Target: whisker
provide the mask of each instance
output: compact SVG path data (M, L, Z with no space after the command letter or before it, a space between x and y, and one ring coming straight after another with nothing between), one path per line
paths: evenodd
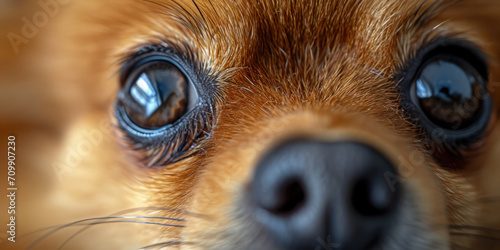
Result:
M60 226L56 226L55 228L44 234L35 240L27 249L31 249L37 244L42 241L46 238L55 233L70 226L79 225L80 223L95 220L100 220L119 219L123 219L123 217L98 217L96 218L92 218L84 219L65 224ZM180 225L171 224L167 224L152 222L136 221L128 220L124 220L122 221L110 221L108 222L124 222L139 223L155 225L169 226L176 227L183 227ZM97 222L86 224L84 224L88 226L88 225L92 226L93 225L104 224L108 221L102 221L104 222Z
M88 223L85 227L80 229L76 232L74 233L70 236L62 243L58 249L61 249L66 245L73 239L82 233L89 229L93 226L99 224L93 223ZM141 216L125 216L119 218L128 219L155 219L172 220L177 221L184 222L187 220L178 218L163 217L159 217Z
M204 216L200 214L197 214L178 209L161 207L138 207L134 208L131 208L123 210L113 213L107 216L117 216L119 215L131 213L139 211L155 210L162 211L168 211L196 217L203 218ZM61 225L56 225L43 228L27 233L20 235L19 238L22 238L51 229L62 226L66 225L64 224L59 224Z
M500 242L500 238L498 238L490 236L477 234L463 233L459 233L451 232L450 234L453 236L462 236L466 237L479 238L492 241L496 241Z
M158 217L140 216L125 216L121 217L102 217L90 218L86 220L93 220L108 219L119 218L123 219L130 218L135 218L154 219L163 219L168 220L183 221L187 221L184 219L175 218L167 217ZM24 238L34 234L42 232L48 230L67 225L68 224L58 224L60 225L56 225L43 228L27 233L20 235L19 238Z
M158 207L150 206L148 207L139 207L131 208L119 211L109 215L110 216L114 216L140 211L145 211L149 210L158 211L165 211L175 213L177 213L190 216L202 218L207 218L207 216L205 215L195 213L180 209L165 207Z
M176 245L182 243L179 241L166 241L168 242L163 242L152 244L141 248L138 250L145 250L154 248L158 247L158 249L162 249L161 248L173 245Z
M449 228L455 230L463 229L472 230L482 231L487 232L500 233L500 229L497 229L484 227L469 225L450 225Z
M70 225L73 226L94 225L106 224L111 223L120 223L124 222L133 223L143 224L152 225L157 225L171 227L184 227L183 225L169 224L154 222L141 221L127 220L115 220L111 221L104 221L88 223L81 225Z
M120 215L127 214L140 211L146 211L150 210L154 212L164 211L174 213L185 215L207 220L211 219L207 216L202 214L195 213L180 209L164 207L158 207L150 206L148 207L139 207L131 208L119 211L111 214L105 217L101 217L89 218L75 221L70 223L58 225L51 226L36 230L19 236L21 238L28 237L28 236L50 230L52 230L37 238L28 248L29 249L33 248L37 244L42 241L46 238L60 230L64 229L71 226L86 226L85 228L81 229L64 242L63 246L69 242L66 241L69 241L81 233L93 226L100 223L91 223L81 224L88 221L97 220L124 219L128 218L141 219L160 219L177 221L181 222L185 222L186 220L177 218L167 217L138 216L117 216ZM165 226L169 224L164 224Z
M203 219L209 219L208 216L200 214L190 212L183 210L171 208L159 207L136 207L138 208L133 208L127 209L108 215L109 216L117 216L122 214L126 214L139 211L155 210L160 211L167 211L195 217ZM39 229L19 236L21 238L27 237L27 236L38 233L58 227L66 225L67 224L60 224ZM167 219L169 217L163 217L163 218ZM88 218L91 219L98 219L96 218Z

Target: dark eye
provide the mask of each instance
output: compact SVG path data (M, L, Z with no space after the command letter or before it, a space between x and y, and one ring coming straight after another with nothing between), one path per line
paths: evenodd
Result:
M446 129L457 130L464 129L472 125L481 113L481 109L484 97L486 94L483 87L485 82L476 69L462 59L445 56L439 56L424 65L412 88L414 88L414 100L415 104L419 105L426 116L436 125Z
M194 52L187 47L178 47L173 44L167 47L156 45L149 45L126 60L121 72L120 85L115 106L115 115L121 138L125 146L131 150L131 156L144 166L165 166L196 153L200 147L196 147L201 140L209 136L214 116L213 99L216 90L215 78L197 59Z
M197 94L192 84L182 71L174 64L166 60L159 60L156 58L141 65L131 73L122 95L122 101L126 112L131 121L141 128L152 129L159 128L174 123L190 110L197 103Z
M481 54L473 45L469 46L467 42L442 42L436 45L430 45L430 48L422 49L413 60L403 74L404 78L400 86L403 92L402 103L406 113L418 125L427 132L428 137L432 142L454 154L477 149L479 143L483 138L489 124L493 108L492 101L487 90L487 66Z

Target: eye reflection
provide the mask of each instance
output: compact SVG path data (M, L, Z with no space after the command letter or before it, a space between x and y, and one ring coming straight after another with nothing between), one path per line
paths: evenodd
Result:
M125 109L130 119L139 127L150 129L158 128L173 123L182 117L193 106L197 99L196 93L188 79L176 66L166 61L153 61L141 67L137 70L140 75L131 82L125 92Z
M436 124L447 129L451 129L455 130L465 128L474 122L479 113L484 93L482 88L484 80L472 66L461 59L451 58L439 58L427 63L422 70L419 77L415 82L416 96L418 104L430 120Z
M161 102L160 97L153 87L147 76L143 73L137 81L135 85L132 86L130 93L131 96L136 103L142 106L145 110L144 116L149 117L161 106Z

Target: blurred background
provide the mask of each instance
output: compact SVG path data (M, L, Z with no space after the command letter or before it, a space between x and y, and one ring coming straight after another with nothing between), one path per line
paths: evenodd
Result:
M61 61L57 55L64 42L52 29L59 19L64 17L66 8L70 8L73 0L61 0L57 14L53 15L38 4L38 0L0 0L0 155L5 155L0 157L0 249L11 249L11 245L6 245L8 236L4 229L9 220L6 209L10 201L6 198L7 190L7 136L16 136L16 180L17 192L16 207L18 218L17 225L30 225L30 227L17 227L17 236L32 231L31 228L42 228L50 224L51 218L43 213L57 206L58 202L71 201L71 197L60 195L56 197L47 195L61 184L61 172L57 172L60 163L72 155L72 147L67 147L89 138L86 134L78 133L76 137L69 139L67 128L82 131L98 131L104 143L98 147L115 148L116 144L113 133L110 129L108 113L89 116L92 110L100 105L109 104L112 94L92 89L66 88L66 84L71 85L76 83L69 81L51 81L59 76L50 74L52 67L71 64L73 62ZM101 180L102 193L87 197L89 201L98 201L92 204L75 204L74 210L62 210L57 220L66 222L89 216L85 212L98 211L101 215L118 211L117 207L130 207L129 202L116 197L112 197L105 192L116 187L115 183ZM500 162L497 167L480 174L484 181L483 186L486 193L497 194L500 189ZM83 188L77 181L67 178L62 185L69 188ZM483 211L489 215L500 212L500 202L492 201L499 206L492 206L491 211ZM110 162L125 161L120 156L101 156ZM496 227L497 220L491 220L492 216L488 216L484 218L485 225ZM102 95L101 101L93 103L88 102L90 95L95 96ZM499 7L491 8L489 15L500 14ZM493 37L500 37L500 28L494 27L497 33L489 33ZM493 79L500 79L500 71L493 74ZM493 94L499 102L500 90ZM40 11L44 12L47 20L42 16L36 16ZM125 229L117 228L108 232L118 232ZM495 89L499 89L500 83L494 81ZM103 154L95 148L93 154ZM79 29L67 31L77 33ZM499 56L500 51L493 51ZM83 171L82 167L75 171ZM77 123L82 125L73 127ZM500 152L491 153L500 155ZM500 134L493 137L499 138ZM77 162L76 165L85 163Z

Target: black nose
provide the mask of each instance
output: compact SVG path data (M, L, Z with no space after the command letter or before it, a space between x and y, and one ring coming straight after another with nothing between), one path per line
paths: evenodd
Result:
M378 151L367 145L354 142L336 142L332 143L306 140L296 140L281 145L270 152L263 158L257 167L251 187L253 201L257 206L256 217L276 243L287 249L325 249L364 249L375 247L384 237L393 223L400 199L400 186L392 182L388 182L388 178L394 178L396 171L392 164Z

